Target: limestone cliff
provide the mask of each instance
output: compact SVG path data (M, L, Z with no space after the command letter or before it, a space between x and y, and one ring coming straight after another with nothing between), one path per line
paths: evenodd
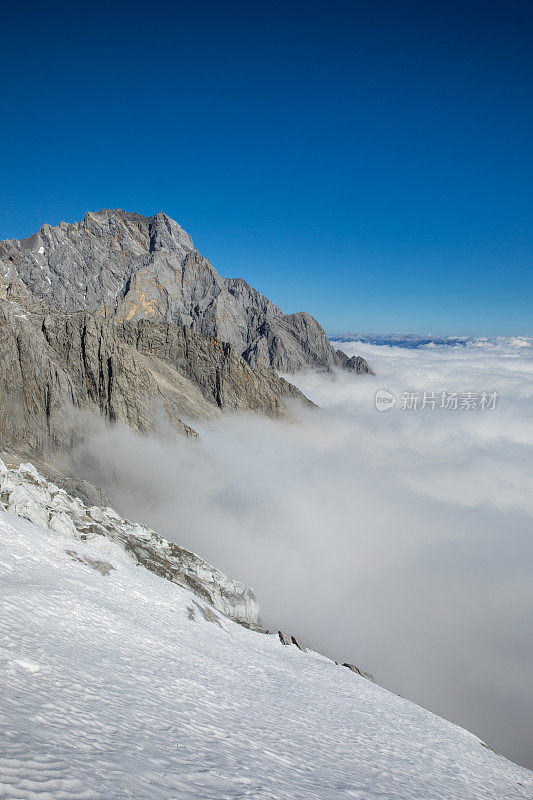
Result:
M121 422L140 432L160 431L172 428L179 433L194 437L193 420L217 416L222 410L260 412L275 417L289 417L286 401L291 398L310 404L301 392L270 369L252 368L229 344L198 334L186 327L151 319L123 321L83 311L62 313L37 305L6 299L0 301L0 440L3 447L24 448L27 453L43 453L50 443L63 452L70 447L77 423L76 411L96 412L111 422Z
M341 352L332 347L319 323L308 313L287 314L241 279L222 278L209 261L198 252L189 236L178 223L162 213L149 217L120 210L103 210L97 213L88 213L83 221L71 224L63 222L58 226L43 225L39 232L24 240L6 240L0 243L0 275L8 282L20 282L33 298L57 310L99 312L122 322L136 322L144 318L185 326L200 334L229 344L252 366L271 367L287 373L310 368L329 369L340 367L362 372L371 371L363 358L355 365Z

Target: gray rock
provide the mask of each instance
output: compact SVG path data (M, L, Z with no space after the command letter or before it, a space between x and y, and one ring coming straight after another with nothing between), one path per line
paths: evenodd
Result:
M302 642L298 640L295 636L291 636L291 640L293 645L294 645L303 652L307 652L307 648L304 646Z
M193 601L195 606L199 610L201 615L205 621L216 624L220 627L223 627L221 623L217 614L209 606L205 606Z
M89 566L97 571L103 576L107 576L115 567L109 563L98 559L94 559L86 555L82 555L73 550L67 549L65 552L75 561Z
M140 432L172 430L190 437L196 436L194 429L184 421L214 417L224 410L260 412L275 417L290 417L285 402L290 398L312 405L294 386L281 378L271 369L253 368L228 344L198 334L188 328L152 319L123 321L87 312L57 313L20 295L20 301L9 299L0 300L0 434L2 445L40 457L49 453L51 447L64 454L70 450L78 429L80 411L96 412L111 422L119 421Z
M361 670L356 666L345 662L342 666L343 666L349 669L353 672L361 676L374 683L377 683L374 677L369 673L365 672Z
M176 222L163 213L151 217L110 209L86 215L83 221L74 224L62 223L56 227L45 225L34 235L22 241L14 239L0 242L0 274L6 282L23 284L33 298L61 311L80 311L98 312L125 322L146 318L185 326L200 334L228 343L253 366L271 367L289 373L311 368L328 369L346 366L358 373L372 372L363 358L356 362L331 346L318 322L307 313L286 314L242 279L223 279L207 259L196 250L190 237Z
M307 652L307 648L293 635L287 634L281 631L278 631L278 636L282 644L286 646L294 645L303 652ZM266 631L267 635L270 631Z
M280 640L282 645L288 646L292 644L291 636L281 631L278 631L278 636Z
M360 356L352 356L350 359L342 350L336 350L339 363L344 369L355 372L357 374L373 374L373 373L365 359Z

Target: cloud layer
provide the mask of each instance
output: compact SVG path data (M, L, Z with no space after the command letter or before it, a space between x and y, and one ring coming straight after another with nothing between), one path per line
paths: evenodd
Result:
M202 442L149 440L118 429L87 440L82 455L121 511L195 551L257 591L266 622L296 633L338 660L348 660L375 674L380 683L476 732L500 752L533 767L531 720L533 716L533 598L532 579L533 352L516 341L504 340L462 347L409 349L343 344L344 350L364 355L376 370L376 377L305 375L295 381L322 409L314 412L295 407L296 423L279 423L257 417L227 416L201 426ZM496 410L374 410L374 393L381 387L399 396L403 392L499 392Z

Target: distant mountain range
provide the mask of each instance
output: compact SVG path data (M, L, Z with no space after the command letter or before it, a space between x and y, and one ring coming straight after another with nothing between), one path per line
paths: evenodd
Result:
M416 349L429 346L438 346L447 347L477 345L495 345L504 343L519 348L533 347L533 337L443 337L427 335L409 334L377 334L347 333L345 334L332 336L330 340L336 344L353 342L410 349Z

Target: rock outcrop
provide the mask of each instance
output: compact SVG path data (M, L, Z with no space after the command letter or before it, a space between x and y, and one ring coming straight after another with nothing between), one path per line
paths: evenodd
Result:
M278 636L281 642L285 646L289 646L293 645L303 652L307 652L307 649L304 644L300 641L293 635L288 634L282 631L278 631Z
M70 447L78 421L77 411L96 412L112 423L118 421L140 432L172 430L187 436L195 436L194 420L217 416L222 410L260 412L275 417L289 417L286 400L295 399L310 404L298 390L270 369L253 368L228 344L198 334L186 327L164 322L160 319L119 320L88 312L58 312L20 296L15 300L0 300L0 439L3 447L19 448L22 442L28 453L43 454L50 443L63 452Z
M104 210L97 213L88 213L82 222L71 224L62 222L58 227L43 225L39 232L22 241L13 239L0 242L0 275L7 282L25 287L32 299L60 311L98 312L121 322L137 322L143 318L184 326L203 336L227 343L252 366L272 367L278 371L290 373L303 369L331 369L338 366L360 373L371 371L363 358L351 359L331 346L322 328L311 315L304 313L286 314L242 279L223 279L207 259L196 250L190 237L179 224L163 213L150 217L118 210Z
M344 663L342 666L346 667L356 674L357 674L374 683L376 683L375 677L369 673L362 670L356 666L352 664L348 663Z
M259 609L253 590L228 577L195 554L163 538L148 527L130 522L108 507L88 506L41 476L32 464L22 464L16 469L9 469L0 459L0 503L3 509L74 540L88 541L102 553L135 563L166 579L185 587L202 600L232 619L249 627L257 626ZM104 560L91 559L89 565L105 576L113 567ZM69 549L67 553L76 560L82 559L76 552Z

